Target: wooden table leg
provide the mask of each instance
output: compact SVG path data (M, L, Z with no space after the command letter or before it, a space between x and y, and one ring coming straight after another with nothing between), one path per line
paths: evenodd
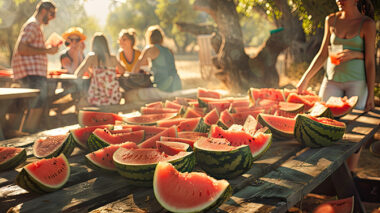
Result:
M0 140L4 140L5 139L3 130L3 126L5 123L6 122L5 115L7 112L9 107L12 103L12 101L8 100L2 100L0 103Z
M351 173L345 161L331 176L331 179L334 185L335 190L337 194L338 198L346 198L352 196L354 196L354 212L366 213L364 212L366 212L361 200L359 193L352 178Z

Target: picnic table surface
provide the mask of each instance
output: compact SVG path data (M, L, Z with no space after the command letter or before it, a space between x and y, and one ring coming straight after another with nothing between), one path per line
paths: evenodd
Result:
M38 89L20 88L0 88L0 100L7 100L12 99L23 98L36 97L39 93L40 92Z
M294 140L279 141L274 140L271 147L262 157L255 161L251 169L244 174L234 179L229 180L234 192L231 198L218 208L216 212L285 212L294 205L326 179L331 177L339 197L358 196L352 183L352 179L346 167L345 160L372 137L379 127L380 121L380 107L368 113L356 110L340 119L348 125L343 140L332 146L312 149L302 146ZM88 168L84 162L84 152L77 147L69 159L72 174L62 190L42 195L30 193L15 185L14 180L20 168L0 173L0 212L10 211L8 212L88 212L166 212L156 200L152 188L139 188L129 185L124 178L116 173L105 173ZM7 146L26 147L28 158L26 164L36 160L32 153L32 145L35 139L44 136L64 133L71 129L79 128L78 124L37 133L33 135L1 141L0 146ZM360 199L355 199L357 212L363 211Z

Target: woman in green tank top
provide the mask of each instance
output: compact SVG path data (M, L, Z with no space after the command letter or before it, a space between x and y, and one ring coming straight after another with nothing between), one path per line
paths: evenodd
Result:
M146 34L146 40L149 45L143 50L139 59L131 72L135 73L139 71L142 64L147 64L147 60L151 60L151 70L153 73L154 78L154 82L159 90L167 92L171 92L182 89L181 81L178 74L175 66L175 62L174 57L171 51L167 48L162 45L164 36L163 32L159 26L155 25L148 28Z
M324 37L319 51L304 74L297 86L299 91L305 90L311 78L320 70L327 60L326 74L322 83L319 95L321 96L324 102L331 96L335 96L339 97L346 96L358 96L359 100L356 108L368 111L374 108L375 59L375 43L376 31L375 27L373 7L370 1L366 0L337 0L338 12L326 16ZM342 45L344 50L336 54L338 63L333 64L330 58L328 49L329 45Z

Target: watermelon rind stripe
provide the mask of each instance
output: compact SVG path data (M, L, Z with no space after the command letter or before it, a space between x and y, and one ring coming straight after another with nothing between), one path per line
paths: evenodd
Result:
M134 186L151 187L153 183L153 177L156 166L158 162L153 164L131 165L125 164L118 161L114 157L114 163L119 174L126 178L127 182ZM191 172L195 165L195 157L194 152L188 152L186 155L177 159L167 161L171 163L178 171L185 172Z
M223 123L224 122L219 119L216 124L218 126L225 130L229 130L228 129L227 125Z
M259 158L268 150L272 143L272 134L270 133L270 129L269 131L267 130L268 133L264 133L265 135L269 135L265 144L267 145L264 146L259 150L255 153L252 153L252 156L253 160L257 160Z
M242 174L251 168L253 162L252 155L249 145L244 145L237 147L233 150L229 151L220 151L205 149L199 146L197 142L194 145L195 154L197 163L205 172L212 176L216 178L222 178L231 179L236 177Z
M211 126L205 123L203 118L199 118L201 119L199 120L198 124L194 130L194 132L208 133L210 129Z
M13 157L4 162L0 164L0 171L3 171L12 169L16 167L25 161L27 157L26 155L26 151L23 147L23 150Z
M257 118L259 123L264 126L268 127L271 131L273 135L276 139L284 140L285 139L290 139L294 137L294 132L290 133L282 131L272 126L263 118L261 113L260 113Z
M329 146L335 144L335 142L340 140L343 136L345 131L345 127L340 127L321 123L314 120L303 115L297 115L296 121L295 134L296 139L307 146L314 148L318 147Z
M51 158L59 156L61 153L65 155L66 157L70 157L76 145L72 137L71 138L69 133L64 140L64 141L56 150L52 151L52 153L46 156L40 156L35 153L37 153L34 146L33 147L33 153L35 157L40 158Z

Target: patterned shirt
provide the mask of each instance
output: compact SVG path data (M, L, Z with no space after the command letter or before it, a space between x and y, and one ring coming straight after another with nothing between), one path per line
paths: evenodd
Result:
M24 56L19 53L17 49L15 49L13 58L12 59L12 64L14 79L20 79L25 77L29 75L46 76L47 74L47 54L41 54ZM18 38L18 42L22 43L38 48L45 48L44 38L41 26L39 22L34 18L36 17L31 17L22 27Z

